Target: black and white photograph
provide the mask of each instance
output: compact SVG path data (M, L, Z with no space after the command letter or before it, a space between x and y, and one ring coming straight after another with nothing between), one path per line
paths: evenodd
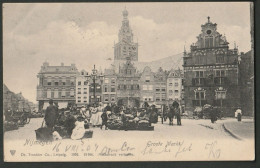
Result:
M99 3L4 3L2 7L3 45L3 142L5 162L59 162L124 161L255 161L255 112L254 35L254 2L137 2L127 3L121 2Z

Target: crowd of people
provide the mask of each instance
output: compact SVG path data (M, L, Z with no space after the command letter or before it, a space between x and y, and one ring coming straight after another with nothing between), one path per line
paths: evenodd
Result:
M50 129L54 131L57 126L62 126L67 134L67 136L74 137L77 131L73 132L73 130L81 130L78 128L89 128L90 124L93 127L100 127L102 130L104 126L106 131L108 128L108 120L115 116L120 119L126 128L128 120L127 115L131 115L134 118L139 118L147 120L150 126L153 123L158 123L158 115L163 115L162 118L166 121L167 118L169 118L169 125L173 125L173 119L175 115L177 119L177 125L181 125L181 114L178 102L174 102L169 108L165 106L166 107L162 110L163 114L160 114L158 110L154 104L150 106L146 101L141 108L133 107L127 107L123 105L119 106L115 104L108 104L104 107L102 103L89 105L83 105L79 108L72 105L69 106L65 109L59 109L58 104L53 102L53 100L50 100L49 103L50 104L47 108L45 112L45 116L44 118L46 126Z

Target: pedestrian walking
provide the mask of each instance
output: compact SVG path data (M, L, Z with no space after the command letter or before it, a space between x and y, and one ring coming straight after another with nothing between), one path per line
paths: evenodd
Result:
M101 127L101 130L104 124L105 126L105 130L107 130L107 123L108 117L106 112L104 111L102 115L101 114L102 122L100 129Z
M181 114L179 106L179 104L177 104L175 108L175 112L177 120L177 125L179 125L180 127L181 123Z
M124 109L121 109L120 116L121 116L121 120L123 124L123 128L126 132L127 130L127 119L125 114L123 110Z
M211 122L211 123L215 123L217 120L217 113L213 106L212 106L208 108L210 114Z
M44 119L46 124L47 128L50 128L52 130L55 125L56 121L58 117L58 112L57 107L53 105L53 101L51 98L49 101L49 106L47 107Z
M168 114L169 121L169 125L173 125L173 120L175 113L174 115L175 110L174 112L174 108L175 107L171 106Z
M109 103L108 102L107 106L106 106L104 111L106 111L107 115L111 115L112 111L112 109Z
M242 109L241 111L240 107L236 110L235 114L236 112L237 119L239 123L242 119Z

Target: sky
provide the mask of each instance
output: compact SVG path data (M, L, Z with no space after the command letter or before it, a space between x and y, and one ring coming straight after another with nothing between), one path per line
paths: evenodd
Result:
M152 61L184 52L184 45L188 51L191 44L196 42L196 37L201 33L201 25L207 22L207 17L210 16L210 21L217 24L217 31L221 34L225 34L231 48L234 48L234 40L240 52L246 52L251 49L250 22L250 18L249 3L245 2L228 3L214 2L194 2L184 3L178 2L170 3L166 2L160 3L148 3L43 3L45 4L35 3L22 3L3 4L3 81L11 91L17 93L22 92L25 98L36 103L37 74L40 70L42 64L46 61L51 65L59 65L63 63L70 66L74 62L79 70L84 69L88 71L95 65L103 69L109 65L104 60L114 57L113 48L114 43L118 42L118 34L123 17L121 12L126 8L129 14L128 17L134 36L134 41L139 43L139 61Z

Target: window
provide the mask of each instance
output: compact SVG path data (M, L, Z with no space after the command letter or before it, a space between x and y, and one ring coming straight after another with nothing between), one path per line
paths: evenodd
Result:
M224 56L222 55L217 55L216 58L216 63L224 63Z
M145 82L150 82L150 76L146 76L145 78Z
M156 91L160 91L160 88L156 88Z
M216 91L216 99L226 99L226 91Z
M54 98L54 91L52 89L51 94L51 98Z
M81 99L81 97L78 97L78 99Z
M48 82L47 85L51 85L51 82Z
M169 83L169 86L172 86L172 83Z
M81 94L81 91L78 91L78 94Z
M47 91L47 98L51 98L51 90L49 88Z
M87 91L84 91L83 94L87 94Z
M112 78L111 81L112 84L116 83L115 82L115 78Z
M161 91L165 91L167 89L163 88L162 87Z
M179 91L178 90L174 90L176 91L174 92L177 97L179 95Z
M224 90L221 86L219 89L215 90L215 95L214 106L220 106L218 107L226 106L226 100L225 102L226 98L226 90Z
M224 84L226 79L226 75L225 70L216 70L215 72L214 83L217 85L223 85Z
M104 95L104 101L109 101L109 96L108 95Z
M153 85L149 85L149 90L152 91L153 89Z
M78 81L78 85L81 85L81 81Z
M63 87L65 84L66 86L66 82L62 82Z
M206 103L205 94L205 90L204 90L200 88L199 88L195 90L195 99L193 101L193 106L200 106L201 107L205 105Z
M131 85L127 85L127 89L130 90L131 89Z
M161 97L163 102L164 101L166 100L166 94L162 94Z
M206 36L205 39L205 48L208 48L213 47L213 37L211 36Z
M61 97L65 97L66 95L65 89L63 89L62 88Z
M70 92L70 97L74 97L74 89L71 89Z
M115 92L115 87L113 87L115 86L111 87L111 92Z
M175 86L178 87L179 83L177 82L175 82Z
M160 97L159 99L157 96L156 101L160 101Z
M104 92L108 92L108 89L105 85Z
M57 86L60 84L57 82L54 83L56 87Z
M143 90L148 90L147 85L143 85Z
M198 86L203 85L205 83L204 72L205 71L196 71L195 76L196 77L192 79L192 81L193 85Z
M82 100L78 100L79 104L81 101Z
M87 90L87 88L84 88L84 90Z
M104 83L108 84L109 82L109 78L105 78Z
M58 98L58 89L55 89L54 92L54 98Z

